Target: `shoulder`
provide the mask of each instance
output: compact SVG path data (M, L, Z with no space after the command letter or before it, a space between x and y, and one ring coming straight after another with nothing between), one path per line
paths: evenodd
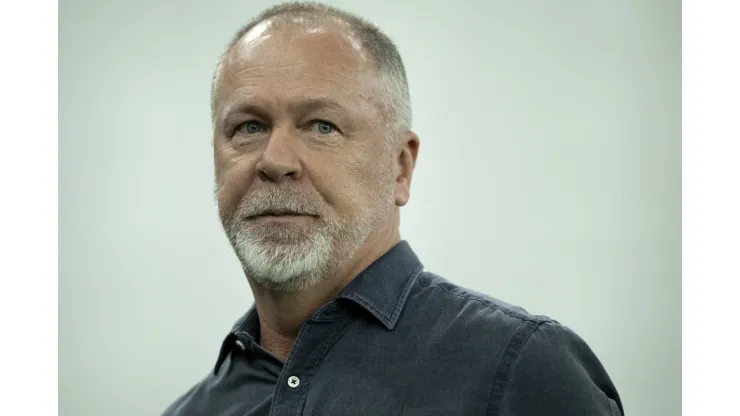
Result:
M491 405L497 408L504 414L540 414L541 409L548 409L548 415L623 415L622 404L618 393L606 370L595 354L583 339L571 329L554 321L540 323L517 348L512 349L511 359L503 364L497 376L499 383L495 383Z
M504 414L541 414L543 409L552 409L551 415L567 414L578 415L617 415L622 413L621 402L615 388L600 361L582 338L570 328L547 316L530 314L526 309L451 282L433 273L424 272L418 277L415 289L410 296L410 308L416 312L417 320L427 323L428 327L441 329L431 333L450 340L474 346L483 361L487 355L495 364L489 368L493 382L491 394L491 406Z
M429 272L423 272L417 278L404 306L400 325L415 329L407 329L414 333L423 333L425 342L454 346L464 352L464 356L487 362L495 366L500 360L510 356L517 351L538 327L546 323L557 323L548 317L530 314L523 308L471 289L455 284L440 276Z
M517 327L523 325L533 329L543 323L557 323L547 316L530 314L526 309L472 289L455 284L443 277L433 273L425 271L418 276L415 289L410 296L412 302L422 302L438 309L440 313L447 313L454 314L456 318L469 318L482 324L486 323L511 326Z

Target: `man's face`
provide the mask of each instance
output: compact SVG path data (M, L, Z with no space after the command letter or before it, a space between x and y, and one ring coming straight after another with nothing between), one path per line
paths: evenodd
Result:
M259 283L273 290L295 291L310 286L335 271L341 261L354 254L375 229L389 220L394 212L394 158L385 143L388 132L374 97L375 91L371 65L347 33L338 27L312 28L293 27L277 29L263 23L251 31L237 44L225 62L215 101L214 153L219 211L226 232L247 274Z

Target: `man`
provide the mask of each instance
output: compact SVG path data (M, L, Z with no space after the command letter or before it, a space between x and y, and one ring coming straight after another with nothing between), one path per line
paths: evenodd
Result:
M399 238L399 208L407 203L420 139L410 129L410 103L405 71L396 47L383 33L367 22L325 5L304 3L280 5L267 10L239 32L222 57L214 76L212 109L216 194L222 224L244 269L256 303L226 336L212 372L164 411L170 415L622 415L621 401L605 370L583 340L567 328L548 318L529 315L523 310L459 286L424 270L408 243Z

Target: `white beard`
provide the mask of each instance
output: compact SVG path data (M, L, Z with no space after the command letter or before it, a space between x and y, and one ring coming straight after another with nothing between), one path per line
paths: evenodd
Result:
M372 232L389 214L393 198L391 189L373 192L372 206L367 206L352 218L336 220L325 215L325 208L314 203L309 199L277 186L270 188L263 188L242 199L233 217L224 222L224 227L246 274L256 282L270 290L290 292L299 291L312 286L334 273L346 259L354 255ZM268 226L251 224L244 218L269 209L287 209L318 214L319 218L309 229L301 225Z

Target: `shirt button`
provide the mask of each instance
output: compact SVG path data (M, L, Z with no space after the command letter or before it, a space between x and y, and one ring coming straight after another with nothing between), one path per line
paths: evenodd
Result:
M289 387L294 388L298 387L300 383L300 381L298 377L294 376L290 376L288 379L288 383Z
M238 340L236 340L235 344L240 350L244 351L246 348L242 341Z

